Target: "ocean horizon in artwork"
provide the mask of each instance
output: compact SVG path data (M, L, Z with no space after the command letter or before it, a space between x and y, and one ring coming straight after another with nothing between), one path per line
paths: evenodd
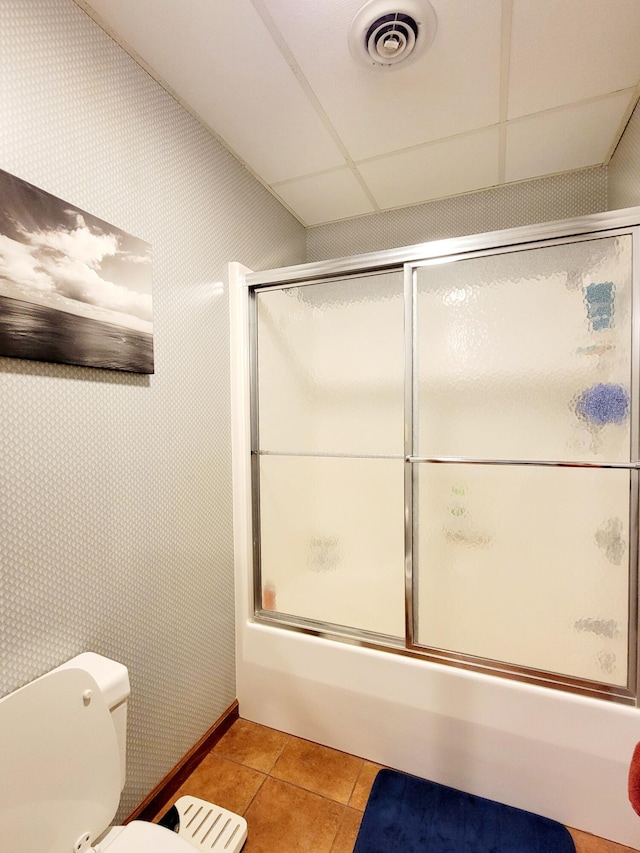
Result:
M148 374L154 371L150 244L0 169L0 356L70 364Z

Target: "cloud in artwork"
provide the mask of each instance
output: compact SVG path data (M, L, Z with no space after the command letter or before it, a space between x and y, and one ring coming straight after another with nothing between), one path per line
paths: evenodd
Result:
M55 292L55 285L52 278L41 266L31 247L8 237L0 233L0 280L4 279L15 284L20 288L47 293Z
M142 255L138 255L130 252L119 252L119 255L124 258L125 258L128 263L143 264L151 264L151 258L149 254Z
M70 257L92 269L97 269L106 256L114 256L118 250L118 237L114 234L96 233L87 226L83 216L72 211L64 211L75 220L75 228L60 227L56 229L33 231L21 230L22 235L31 246L46 253L57 254Z
M118 235L90 228L81 214L66 210L73 224L68 227L62 224L52 228L28 230L15 222L19 241L0 234L0 278L9 281L22 290L62 296L85 304L126 314L148 321L152 319L151 295L104 278L98 273L106 260L123 260L125 264L149 262L147 257L120 250L120 240Z

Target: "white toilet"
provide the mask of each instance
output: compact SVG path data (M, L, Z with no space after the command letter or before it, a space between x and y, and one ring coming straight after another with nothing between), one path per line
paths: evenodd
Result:
M248 836L245 819L198 798L183 797L175 804L180 817L176 831L138 820L123 827L109 827L116 812L125 779L127 702L130 690L126 666L93 653L84 653L0 700L0 847L4 853L175 853L192 853L196 849L237 853Z

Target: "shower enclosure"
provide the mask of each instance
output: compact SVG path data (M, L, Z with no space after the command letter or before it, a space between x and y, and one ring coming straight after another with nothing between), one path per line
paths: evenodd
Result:
M248 276L251 341L251 456L254 620L473 670L498 674L628 703L635 703L637 678L638 433L637 428L638 300L634 293L637 227L610 216L457 240Z
M236 685L241 717L437 782L523 808L629 846L640 848L640 823L627 798L628 764L640 734L637 700L638 418L638 208L259 273L230 265L231 365L236 607Z

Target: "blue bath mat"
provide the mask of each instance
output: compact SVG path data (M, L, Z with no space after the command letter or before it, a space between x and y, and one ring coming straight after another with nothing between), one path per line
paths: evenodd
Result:
M365 811L353 853L575 853L575 847L569 831L556 821L400 772L383 769L376 777Z

